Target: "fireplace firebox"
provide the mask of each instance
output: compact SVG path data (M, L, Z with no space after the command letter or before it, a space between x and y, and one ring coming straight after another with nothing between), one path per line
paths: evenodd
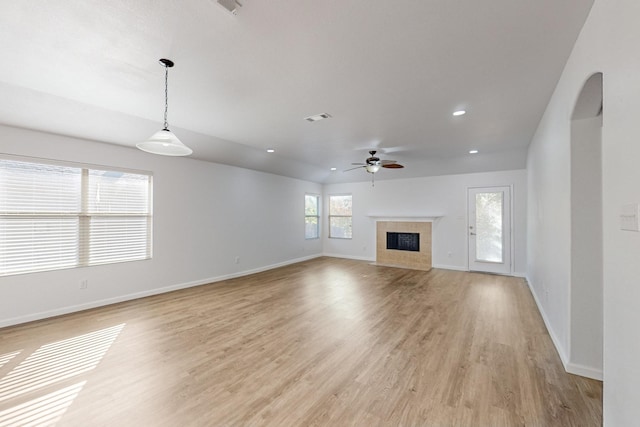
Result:
M404 251L409 251L420 252L420 233L387 232L387 249L399 250Z

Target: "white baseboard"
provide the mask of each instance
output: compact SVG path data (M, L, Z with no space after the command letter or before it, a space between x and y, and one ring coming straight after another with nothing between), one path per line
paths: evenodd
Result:
M465 267L449 265L435 264L432 265L433 268L450 270L459 271L467 271L469 270Z
M565 370L569 373L601 381L603 381L603 371L599 369L595 369L591 367L586 366L569 362L565 366Z
M0 320L0 328L58 316L104 306L174 291L188 288L222 281L253 274L301 262L323 256L320 254L315 254L253 269L240 272L197 280L144 291L90 302L73 306L69 306L37 313Z

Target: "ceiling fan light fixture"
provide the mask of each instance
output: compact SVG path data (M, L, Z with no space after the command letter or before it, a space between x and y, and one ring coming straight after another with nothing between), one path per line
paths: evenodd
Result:
M159 59L159 64L165 67L165 98L164 125L163 129L153 134L150 138L145 141L137 143L136 147L143 151L154 154L170 156L186 156L192 154L192 150L181 142L168 128L168 122L167 118L168 112L168 68L174 67L174 62L168 59Z
M373 174L374 173L378 172L381 166L378 164L367 164L365 167L366 171Z

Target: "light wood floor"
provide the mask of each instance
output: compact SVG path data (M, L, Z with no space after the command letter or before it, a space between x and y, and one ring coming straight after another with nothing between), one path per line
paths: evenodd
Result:
M336 426L600 426L602 383L566 374L523 279L441 270L426 272L373 266L361 261L321 258L259 274L0 330L0 426L56 423L61 426L244 426L248 425L299 426L327 425Z

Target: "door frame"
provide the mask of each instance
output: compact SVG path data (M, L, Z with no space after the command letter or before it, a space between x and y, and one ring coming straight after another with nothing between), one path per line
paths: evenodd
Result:
M467 187L467 202L466 223L465 228L467 240L467 270L470 271L490 273L495 274L510 275L514 275L514 265L515 261L513 224L514 224L513 214L514 210L513 193L513 184L506 184L504 185L499 185ZM483 190L492 191L490 190L505 189L508 191L508 202L504 207L509 210L508 215L508 224L504 224L505 229L507 229L509 234L508 239L509 248L508 249L509 264L505 271L495 271L498 270L489 268L485 269L472 268L471 253L471 244L470 225L471 215L470 196L472 191Z

